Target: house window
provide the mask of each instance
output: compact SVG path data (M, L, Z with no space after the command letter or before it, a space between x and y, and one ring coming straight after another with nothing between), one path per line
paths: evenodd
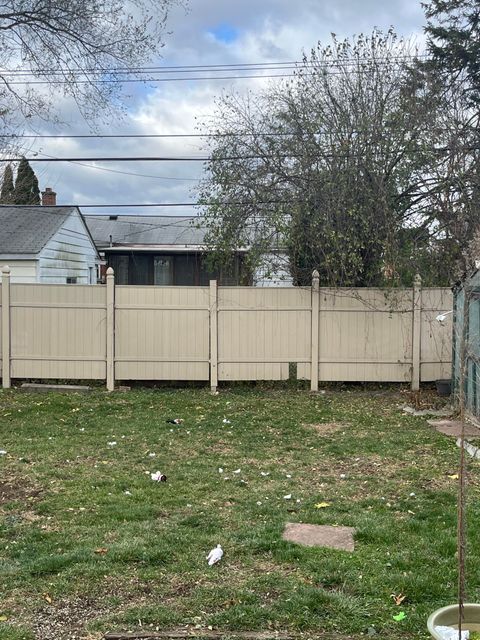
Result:
M66 284L77 284L77 277L66 277Z
M116 284L121 285L129 285L129 255L109 255L108 258L108 266L112 267L114 271L115 279Z
M160 286L173 284L173 260L171 256L154 256L154 285Z

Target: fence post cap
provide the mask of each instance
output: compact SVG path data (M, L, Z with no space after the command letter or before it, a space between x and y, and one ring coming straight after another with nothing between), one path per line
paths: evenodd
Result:
M112 276L114 275L114 271L112 267L109 267L106 272L107 276Z
M8 265L4 265L2 268L2 273L5 274L10 274L11 271L9 266Z
M319 279L320 277L319 272L316 270L314 270L312 274L312 278L315 279Z
M414 283L418 285L420 285L422 281L421 275L417 273L414 278Z

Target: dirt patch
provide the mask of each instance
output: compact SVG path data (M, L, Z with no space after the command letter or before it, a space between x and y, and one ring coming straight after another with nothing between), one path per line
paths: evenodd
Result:
M83 600L79 599L74 600L54 602L50 605L43 607L35 612L35 617L31 622L31 627L37 640L86 640L86 638L101 638L102 634L95 635L89 634L85 629L87 623L107 613L107 610L99 610L96 603L88 599Z
M304 427L313 430L320 435L327 435L335 432L341 430L348 428L348 424L342 423L331 422L329 423L307 424L303 424Z
M11 478L0 480L0 505L20 500L24 501L26 500L30 501L39 496L41 491L30 485L23 480Z

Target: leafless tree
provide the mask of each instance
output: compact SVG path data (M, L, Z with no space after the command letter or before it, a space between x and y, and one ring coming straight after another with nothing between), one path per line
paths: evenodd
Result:
M183 4L183 0L6 0L0 4L0 113L5 130L13 114L21 114L22 118L30 118L35 116L50 117L59 95L72 96L85 117L89 118L115 103L119 96L120 80L130 71L158 54L164 43L167 16L172 4Z
M424 238L425 218L422 214L421 204L430 191L429 181L435 157L434 144L436 112L434 82L424 74L417 73L411 63L416 54L412 45L401 40L391 31L385 34L375 30L372 35L341 41L333 37L332 46L319 46L303 59L294 79L272 86L265 92L246 96L230 95L219 99L216 116L210 124L212 161L207 164L208 173L200 194L206 203L210 245L219 259L226 259L234 248L249 246L251 262L256 265L263 255L277 256L281 248L288 253L293 277L298 284L308 283L314 267L320 272L322 282L346 286L370 285L413 278L418 243L429 244Z

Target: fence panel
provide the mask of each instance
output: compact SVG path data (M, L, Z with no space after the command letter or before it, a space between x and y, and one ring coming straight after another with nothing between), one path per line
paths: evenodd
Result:
M105 287L94 285L55 285L33 284L12 284L10 309L11 319L11 378L67 379L104 379L106 374L105 361Z
M118 286L115 289L115 379L121 380L209 380L209 287L190 287Z
M289 363L307 364L310 372L310 361L311 339L310 334L311 312L311 288L278 288L220 287L218 293L218 380L274 380L287 379L289 375Z
M1 339L2 333L2 293L3 289L1 281L0 283L0 376L2 375L3 367L3 355L2 344L3 340Z
M429 288L422 291L421 340L420 368L422 381L430 381L451 377L452 357L452 326L453 314L446 315L445 319L441 324L436 320L437 316L452 309L453 299L453 294L450 289L442 288Z
M111 273L108 287L92 285L7 284L8 275L4 274L4 282L0 289L0 353L5 361L3 385L8 387L11 378L66 379L108 379L108 389L113 389L115 380L210 380L213 389L218 381L287 379L292 372L288 366L295 363L297 379L311 379L311 388L317 388L316 373L320 381L418 382L450 377L452 315L447 315L443 325L435 317L452 309L451 290L440 288L391 290L367 289L216 287L216 283L203 287L114 286ZM9 292L11 305L5 305Z
M411 380L412 353L412 294L411 290L391 291L376 289L340 289L320 288L319 330L319 381L380 381L403 382Z

